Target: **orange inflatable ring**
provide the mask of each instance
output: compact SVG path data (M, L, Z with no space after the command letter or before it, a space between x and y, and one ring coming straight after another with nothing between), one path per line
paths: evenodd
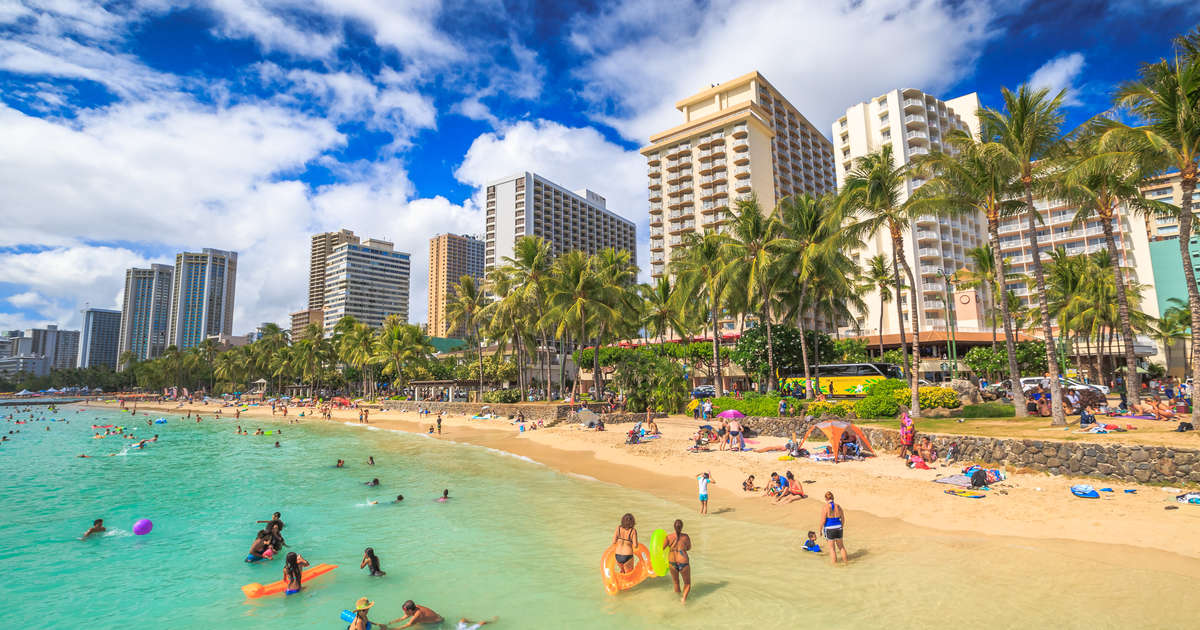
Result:
M621 591L629 589L639 584L648 577L652 576L649 552L645 545L639 544L634 550L635 561L633 567L630 571L623 573L619 570L615 555L616 544L612 544L605 550L602 556L602 580L606 591L609 595L614 595Z

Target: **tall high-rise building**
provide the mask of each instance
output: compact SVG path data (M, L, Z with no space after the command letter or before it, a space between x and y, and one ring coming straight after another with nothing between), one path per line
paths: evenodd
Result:
M674 104L684 117L682 124L650 137L650 144L640 150L648 162L650 233L650 274L655 277L664 276L673 253L683 242L684 234L722 229L730 218L730 209L737 200L755 194L764 210L771 210L780 199L799 193L818 195L835 189L832 143L756 70L688 97Z
M232 335L232 328L238 253L206 248L199 252L183 252L177 253L172 286L170 320L168 330L168 345L174 345L182 350L196 345L211 335Z
M512 255L515 242L520 236L537 236L549 242L554 256L577 249L590 255L607 248L628 250L636 262L636 229L634 223L608 210L604 197L588 189L572 192L534 173L525 172L488 183L486 189L486 214L485 269L489 270L503 263L503 258Z
M309 310L323 308L325 293L325 277L328 258L336 246L347 243L359 244L359 239L351 230L343 229L336 232L329 232L313 235L311 239L308 305Z
M290 314L290 338L294 341L302 338L304 332L309 324L316 324L324 329L323 309L305 309Z
M436 337L462 337L466 334L463 326L451 327L446 317L446 305L455 296L455 288L462 276L469 275L478 280L483 279L485 243L470 235L440 234L430 239L428 291L428 335Z
M838 186L842 187L857 158L879 151L890 144L895 166L907 164L916 156L935 151L954 152L944 139L951 130L962 130L978 137L979 123L977 115L979 100L975 93L944 101L915 89L895 90L847 108L846 114L832 124ZM971 264L967 252L988 242L983 216L968 216L950 219L922 215L914 223L914 228L903 233L905 258L912 270L920 292L918 299L922 330L946 330L946 277ZM864 247L855 254L861 267L874 255L884 255L890 266L892 247L890 235L882 231L865 239ZM896 334L898 324L896 307L902 310L906 330L910 329L909 299L884 302L883 334ZM881 334L875 327L880 321L880 302L877 293L864 298L868 309L859 319L868 325L860 333L871 335ZM900 194L902 202L924 182L910 177Z
M410 253L395 251L391 242L368 238L365 242L345 242L337 245L328 253L324 283L325 289L323 304L324 331L329 334L341 318L350 314L359 322L379 327L388 315L398 315L403 321L408 322L410 271Z
M16 347L14 355L23 357L38 356L45 358L47 369L69 369L75 367L79 349L80 331L60 330L56 325L49 325L42 329L25 329L23 336L16 339Z
M84 321L77 365L81 368L104 366L115 369L117 364L122 315L121 311L105 309L88 308L84 313Z
M172 283L174 269L171 265L155 264L148 268L129 268L126 274L118 347L118 358L127 351L132 353L139 361L158 358L168 344Z
M1149 179L1141 188L1144 195L1149 199L1171 204L1178 207L1182 205L1183 195L1179 172L1172 172ZM1145 220L1147 235L1150 241L1155 241L1179 237L1179 227L1178 218L1171 216L1146 215ZM1194 214L1200 214L1200 189L1192 193L1192 206ZM1193 233L1198 222L1193 220Z

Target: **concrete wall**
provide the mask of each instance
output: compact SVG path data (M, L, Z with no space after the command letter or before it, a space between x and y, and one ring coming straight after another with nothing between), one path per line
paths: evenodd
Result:
M527 420L541 420L547 423L567 419L569 414L580 407L579 405L519 404L484 403L452 402L385 401L382 406L385 410L416 411L427 408L434 415L441 410L447 413L470 415L478 414L484 405L490 406L491 413L504 417L517 415L518 411L522 412ZM590 404L584 406L597 412L606 405Z
M944 455L952 443L956 447L957 461L967 463L993 464L1032 469L1059 475L1095 476L1131 482L1179 485L1200 483L1200 450L1167 446L1107 444L1084 442L1061 442L1046 440L1012 439L922 433L918 431L917 439L928 436L940 455ZM743 426L761 435L788 437L792 432L801 437L817 420L794 418L750 417L742 420ZM897 452L900 445L898 430L862 425L862 430L878 454Z

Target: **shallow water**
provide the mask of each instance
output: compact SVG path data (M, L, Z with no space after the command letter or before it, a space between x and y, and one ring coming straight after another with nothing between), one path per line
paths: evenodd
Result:
M139 438L159 433L160 442L111 458L130 444L121 438L91 439L91 424L135 424L129 414L68 408L56 415L70 421L0 426L22 431L0 447L0 567L0 628L68 624L102 629L152 624L176 629L344 627L337 615L362 595L377 601L372 618L385 622L400 616L400 603L411 598L453 619L500 616L497 628L904 627L949 624L971 627L1024 627L1049 621L1063 627L1194 627L1200 603L1186 594L1197 572L1191 562L1120 548L941 533L898 525L861 534L848 522L852 566L831 568L825 557L798 551L809 522L795 522L795 529L742 522L728 514L697 518L694 508L578 476L561 474L528 460L487 449L363 426L283 425L281 436L235 436L232 421L188 422L170 415L168 424L135 429ZM617 597L606 596L599 580L599 558L622 512L637 514L642 537L680 517L693 538L694 591L686 608L672 595L669 579L653 579ZM242 561L261 520L281 510L288 544L313 563L338 563L338 569L309 583L299 595L246 600L239 586L280 579L281 560L250 566ZM366 545L374 547L388 576L372 579L356 566ZM110 533L81 542L77 538L96 517L104 517ZM132 536L132 522L144 517L155 521L149 536ZM379 489L361 485L374 476L383 482ZM451 502L432 500L449 487ZM387 503L399 492L406 496L401 505ZM337 458L347 459L345 470L332 467Z

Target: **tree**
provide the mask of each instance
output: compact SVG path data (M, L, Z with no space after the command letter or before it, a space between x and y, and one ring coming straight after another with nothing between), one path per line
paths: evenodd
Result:
M1182 194L1182 202L1177 214L1179 226L1179 247L1188 294L1192 338L1191 371L1193 382L1200 384L1200 363L1197 359L1200 337L1200 296L1189 250L1193 226L1193 197L1200 174L1200 57L1190 45L1195 43L1196 30L1176 42L1180 52L1173 61L1162 60L1142 66L1137 80L1122 85L1115 94L1115 106L1132 114L1141 124L1131 127L1116 121L1105 121L1106 133L1129 137L1142 161L1161 170L1172 169L1178 170ZM1192 423L1200 423L1200 405L1192 405Z
M884 325L884 314L885 304L893 299L890 286L893 280L893 273L888 264L887 260L883 254L877 254L868 260L862 278L864 285L877 292L879 299L879 311L880 317L878 333L878 345L880 357L884 353L883 344L882 329Z
M523 236L515 240L512 256L502 258L514 283L516 302L529 308L520 313L521 331L540 359L540 347L548 347L546 329L549 323L536 316L542 309L546 302L547 289L553 262L553 254L549 243L541 238L534 236ZM547 400L550 396L550 384L547 371L545 382ZM519 373L524 374L523 363L520 358L521 343L518 347L518 364L523 367ZM537 343L540 336L541 344ZM525 396L524 388L521 395Z
M364 397L370 397L374 395L375 378L373 369L376 364L376 332L367 324L356 323L350 330L344 332L340 339L339 352L342 361L358 370L361 374Z
M1001 321L1006 334L1005 345L1010 360L1008 365L1009 377L1015 382L1020 376L1015 358L1016 329L1012 302L1000 298L1007 290L1007 261L996 254L1000 251L999 227L1002 220L1019 215L1025 208L1024 204L1013 198L1017 165L980 139L958 129L945 136L950 152L936 152L916 161L915 170L931 177L921 188L917 204L953 213L978 212L986 219L989 255L973 256L976 274L982 274L985 264L993 274L991 279L993 310L998 302ZM1014 406L1018 417L1026 413L1024 393L1017 387L1013 393ZM993 324L993 344L995 339L995 328Z
M894 272L894 288L897 296L901 295L902 284L900 274L901 268L910 288L910 314L913 338L911 365L909 376L911 394L910 411L913 416L919 416L920 337L919 312L916 280L904 253L903 235L910 227L914 215L909 205L901 201L907 174L906 167L895 165L891 144L886 144L881 151L858 158L851 172L847 174L842 193L842 201L851 216L852 222L848 230L848 237L867 237L886 229L891 241ZM902 309L897 309L898 327L903 331L904 323Z
M720 278L724 263L722 256L726 239L723 234L713 231L701 233L692 232L684 235L683 246L673 249L671 264L673 275L684 278L687 285L697 292L690 298L703 298L707 305L712 333L712 364L715 370L714 379L717 396L723 396L723 376L720 369L720 336L718 313L721 301Z
M639 349L625 354L617 361L614 373L615 382L625 396L627 409L636 412L651 410L670 413L681 410L688 396L685 374L682 366L670 359L644 349Z
M389 315L385 320L376 340L373 360L383 365L383 375L391 375L393 387L399 389L407 383L408 377L406 370L411 367L422 364L430 358L434 349L428 338L417 325L404 323L397 315Z
M1028 227L1035 283L1034 292L1047 351L1054 427L1066 425L1058 366L1053 355L1055 346L1052 320L1045 297L1045 278L1037 232L1041 216L1034 204L1034 190L1046 191L1051 167L1047 160L1042 159L1050 154L1060 142L1060 130L1063 122L1062 103L1065 90L1051 98L1047 89L1035 89L1023 84L1015 93L1003 87L1004 112L989 107L979 110L982 138L986 143L985 150L991 159L1003 166L1004 172L1013 174L1013 188L1019 186L1023 197Z
M557 322L556 335L561 338L567 330L572 328L578 333L576 339L582 342L590 337L589 332L595 329L597 320L613 316L607 293L610 289L596 271L587 256L581 251L575 250L563 254L555 260L547 293L547 309L542 319L547 322ZM600 392L599 363L594 361L593 379L598 397ZM601 346L597 334L595 348Z
M645 305L645 311L641 322L648 336L653 335L663 342L669 330L681 335L685 335L690 328L688 313L687 291L680 289L677 281L673 284L670 276L660 276L651 284L642 284L639 289Z
M476 347L479 372L477 394L478 400L482 401L483 389L483 340L480 333L485 309L488 303L488 298L473 276L465 274L459 278L458 284L454 288L454 295L446 306L446 317L452 329L461 327L469 333L468 340Z

